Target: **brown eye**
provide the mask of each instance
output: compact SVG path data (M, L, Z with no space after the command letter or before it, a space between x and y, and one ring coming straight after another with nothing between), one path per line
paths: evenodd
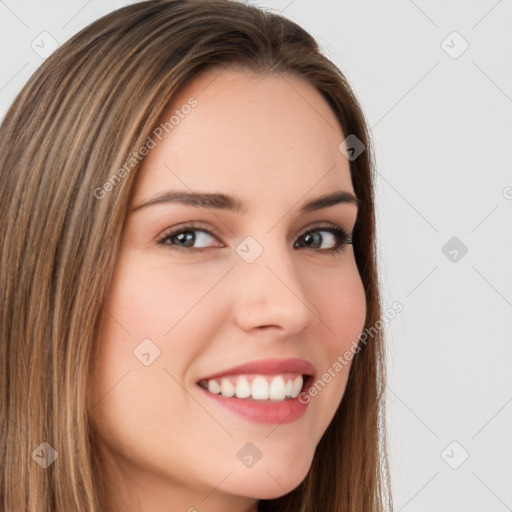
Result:
M180 226L170 231L167 231L158 241L159 244L169 246L174 249L187 251L191 252L204 249L211 247L223 247L216 236L208 231L208 230L191 225Z
M298 239L303 241L294 243L295 248L305 247L325 251L330 253L340 251L344 245L348 245L352 243L350 235L342 228L335 225L324 227L320 227L306 232ZM328 246L322 248L323 244Z

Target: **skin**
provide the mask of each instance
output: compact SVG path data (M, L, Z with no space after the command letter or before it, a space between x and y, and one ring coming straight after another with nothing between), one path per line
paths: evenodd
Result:
M155 512L193 511L224 512L256 511L257 500L282 496L300 484L310 468L315 449L342 399L349 371L348 365L312 399L305 414L294 422L277 426L252 422L214 404L195 383L203 376L256 359L298 357L311 361L320 377L363 331L366 312L365 295L351 244L330 255L335 239L314 223L335 223L351 233L358 213L355 204L343 203L305 214L298 213L302 203L337 189L353 192L348 160L337 148L345 137L327 103L316 90L296 76L259 75L231 69L207 71L180 91L162 117L163 121L192 96L199 103L146 155L136 180L131 209L165 190L217 192L238 196L247 208L247 213L199 208L175 203L161 203L136 210L126 217L119 258L104 309L97 366L93 367L88 397L92 427L99 440L98 452L105 470L106 511ZM218 230L218 237L195 231L197 252L183 252L168 240L166 245L156 243L174 226L194 221L201 223L200 229ZM263 247L263 253L250 265L236 253L236 246L249 235ZM160 349L160 356L147 367L134 356L134 349L148 337ZM243 466L236 454L248 440L256 446L263 456L251 469ZM315 247L293 247L311 225L322 238Z

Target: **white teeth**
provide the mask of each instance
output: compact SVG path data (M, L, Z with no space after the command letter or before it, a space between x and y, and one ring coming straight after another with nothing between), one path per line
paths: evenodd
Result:
M272 380L270 387L270 398L276 400L284 400L286 394L285 383L282 377L278 376Z
M251 385L247 380L246 378L242 377L240 378L239 378L236 384L236 396L239 398L246 398L250 396L252 390Z
M299 395L303 385L303 378L301 374L294 378L287 376L279 375L271 377L258 375L253 377L252 382L244 376L220 379L220 385L218 380L212 379L207 382L201 381L201 386L205 388L210 392L214 394L220 394L225 397L229 398L236 397L240 399L251 398L254 400L268 400L283 401L288 398L295 398Z
M221 390L221 388L217 381L213 380L210 380L208 383L208 390L213 393L215 394L219 394Z
M269 396L269 385L266 379L260 376L256 376L252 383L252 397L257 400L268 400Z
M291 396L292 398L296 398L299 394L303 384L303 381L302 376L298 376L294 381L292 387Z
M225 397L232 397L235 393L235 388L233 384L228 380L226 379L222 379L220 387L221 394Z

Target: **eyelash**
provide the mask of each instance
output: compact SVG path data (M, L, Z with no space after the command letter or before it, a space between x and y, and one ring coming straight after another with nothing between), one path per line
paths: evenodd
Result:
M320 231L325 231L334 234L336 239L336 246L332 249L312 249L315 251L333 256L335 256L343 250L345 245L352 245L352 235L343 228L335 224L329 223L322 225L313 227L301 233L298 238L301 238L308 234ZM156 242L163 246L167 245L178 251L187 253L201 251L212 247L202 248L183 247L178 245L168 244L165 242L172 237L185 232L191 232L202 231L213 237L218 239L220 236L215 229L207 229L196 223L190 223L167 231Z

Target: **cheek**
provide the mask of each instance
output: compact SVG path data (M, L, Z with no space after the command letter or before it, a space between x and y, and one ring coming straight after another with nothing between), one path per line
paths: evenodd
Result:
M315 278L315 284L311 285L311 299L316 308L316 312L325 326L327 350L332 364L337 356L346 351L359 336L364 328L366 317L366 298L363 285L354 263L354 268L349 268L346 272L340 273L338 277L332 274L324 279Z
M188 322L194 316L194 322L201 322L201 318L208 319L194 313L198 305L222 274L222 269L206 269L193 266L186 268L180 265L162 264L153 267L140 258L133 257L129 261L119 262L107 303L106 308L113 316L131 335L132 341L148 338L164 340L167 344L174 328L184 321Z
M360 335L364 328L366 317L366 298L363 284L354 261L339 272L317 273L309 283L309 297L323 327L322 345L320 371L310 389L315 388L312 393L319 417L324 417L326 424L331 420L344 394L353 357Z
M162 446L175 446L175 439L182 435L182 429L190 431L190 400L180 384L190 363L201 349L196 331L203 334L208 325L201 299L218 279L215 274L198 275L197 270L180 271L169 265L169 272L149 267L133 258L118 262L104 309L105 313L98 344L97 365L93 366L88 397L88 406L93 426L104 442L117 452L146 467L154 463L155 467L165 467ZM149 339L155 344L144 345L152 358L155 346L160 353L147 367L135 356L142 341ZM132 446L139 445L141 436L147 440L135 451ZM159 454L149 463L147 453ZM201 416L205 411L195 412Z
M170 375L182 381L190 363L202 348L201 341L196 333L203 334L210 322L206 314L214 315L216 311L208 311L201 307L201 299L211 286L214 275L199 277L191 271L179 272L170 267L169 272L151 269L134 259L126 259L118 263L105 306L100 338L98 342L97 362L90 379L92 386L88 399L90 407L107 394L108 400L101 401L102 417L106 414L105 402L111 401L108 415L113 423L122 418L128 422L132 420L130 410L144 410L144 415L148 417L172 396L175 403L180 396L176 383ZM116 403L113 395L125 397ZM176 408L183 408L183 403L176 403ZM149 393L145 398L140 396L144 392Z
M95 403L119 382L119 392L125 396L123 401L139 407L143 404L148 416L152 410L158 410L163 398L168 402L171 395L177 401L179 389L169 374L182 381L190 363L203 349L219 311L221 304L214 305L211 301L203 300L209 291L224 273L223 269L206 271L191 267L186 269L180 266L150 266L144 260L135 256L119 259L104 309L104 315L98 347L97 362L91 380L93 384L89 398L90 406ZM112 419L130 416L128 408L112 411ZM152 362L146 366L139 358L148 353ZM144 390L151 390L151 397L140 398ZM178 409L184 404L177 404Z

